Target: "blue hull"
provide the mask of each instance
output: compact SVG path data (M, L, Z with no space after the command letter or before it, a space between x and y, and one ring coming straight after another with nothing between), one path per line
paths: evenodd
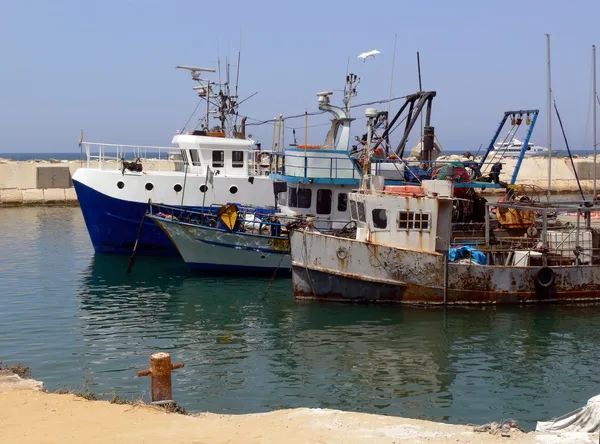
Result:
M138 234L140 223L148 208L147 204L126 201L110 197L74 180L73 182L84 218L95 252L103 253L122 254L131 255ZM177 250L165 233L151 219L146 219L142 231L137 251L141 255L158 255L179 256Z

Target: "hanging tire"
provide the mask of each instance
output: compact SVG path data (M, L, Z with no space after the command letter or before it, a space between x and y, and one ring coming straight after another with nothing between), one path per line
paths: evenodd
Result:
M556 294L556 275L554 271L549 267L543 267L539 269L534 278L535 286L535 290L537 297L541 299L545 299L554 298Z

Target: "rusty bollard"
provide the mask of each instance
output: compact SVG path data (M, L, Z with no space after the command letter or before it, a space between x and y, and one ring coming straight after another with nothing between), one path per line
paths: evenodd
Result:
M150 369L137 372L138 377L151 376L151 395L152 403L157 404L162 404L173 403L172 396L172 383L171 372L173 370L185 367L183 362L171 364L171 358L170 353L160 352L150 355Z

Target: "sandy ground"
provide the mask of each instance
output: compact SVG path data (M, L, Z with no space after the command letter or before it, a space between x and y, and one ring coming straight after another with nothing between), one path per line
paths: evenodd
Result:
M166 413L152 406L114 405L104 401L89 401L70 395L40 392L41 383L0 379L0 435L3 443L70 444L80 443L97 444L111 442L132 444L199 443L342 443L346 444L361 443L494 443L498 442L554 444L582 444L598 442L598 435L572 434L558 435L512 432L510 437L473 432L472 427L451 425L401 418L318 409L299 409L278 411L264 414L232 415L203 414L192 416Z

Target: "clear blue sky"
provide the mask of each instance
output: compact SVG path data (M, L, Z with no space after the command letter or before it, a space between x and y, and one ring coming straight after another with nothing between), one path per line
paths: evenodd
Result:
M137 0L76 1L72 0L0 0L0 152L76 152L79 129L84 128L86 140L118 143L168 145L174 133L186 122L197 101L188 72L173 69L176 64L215 66L218 54L236 59L242 29L241 97L259 92L241 108L244 114L258 119L317 110L316 91L342 89L348 56L351 70L362 77L357 103L388 97L395 33L398 37L393 95L403 95L417 90L416 51L421 51L423 88L437 90L432 119L439 139L447 149L475 149L489 141L504 109L536 106L541 112L533 141L546 144L546 32L552 35L553 90L573 149L591 148L591 44L600 44L600 0L532 0L521 2L483 0L391 1L228 1L220 2ZM253 128L251 132L266 146L271 146L271 128ZM364 64L355 58L358 54L376 48L382 53ZM315 129L310 132L311 143L320 143L324 129ZM554 132L555 149L564 149L557 123ZM355 134L364 132L363 120L356 123ZM310 123L324 122L323 116Z

